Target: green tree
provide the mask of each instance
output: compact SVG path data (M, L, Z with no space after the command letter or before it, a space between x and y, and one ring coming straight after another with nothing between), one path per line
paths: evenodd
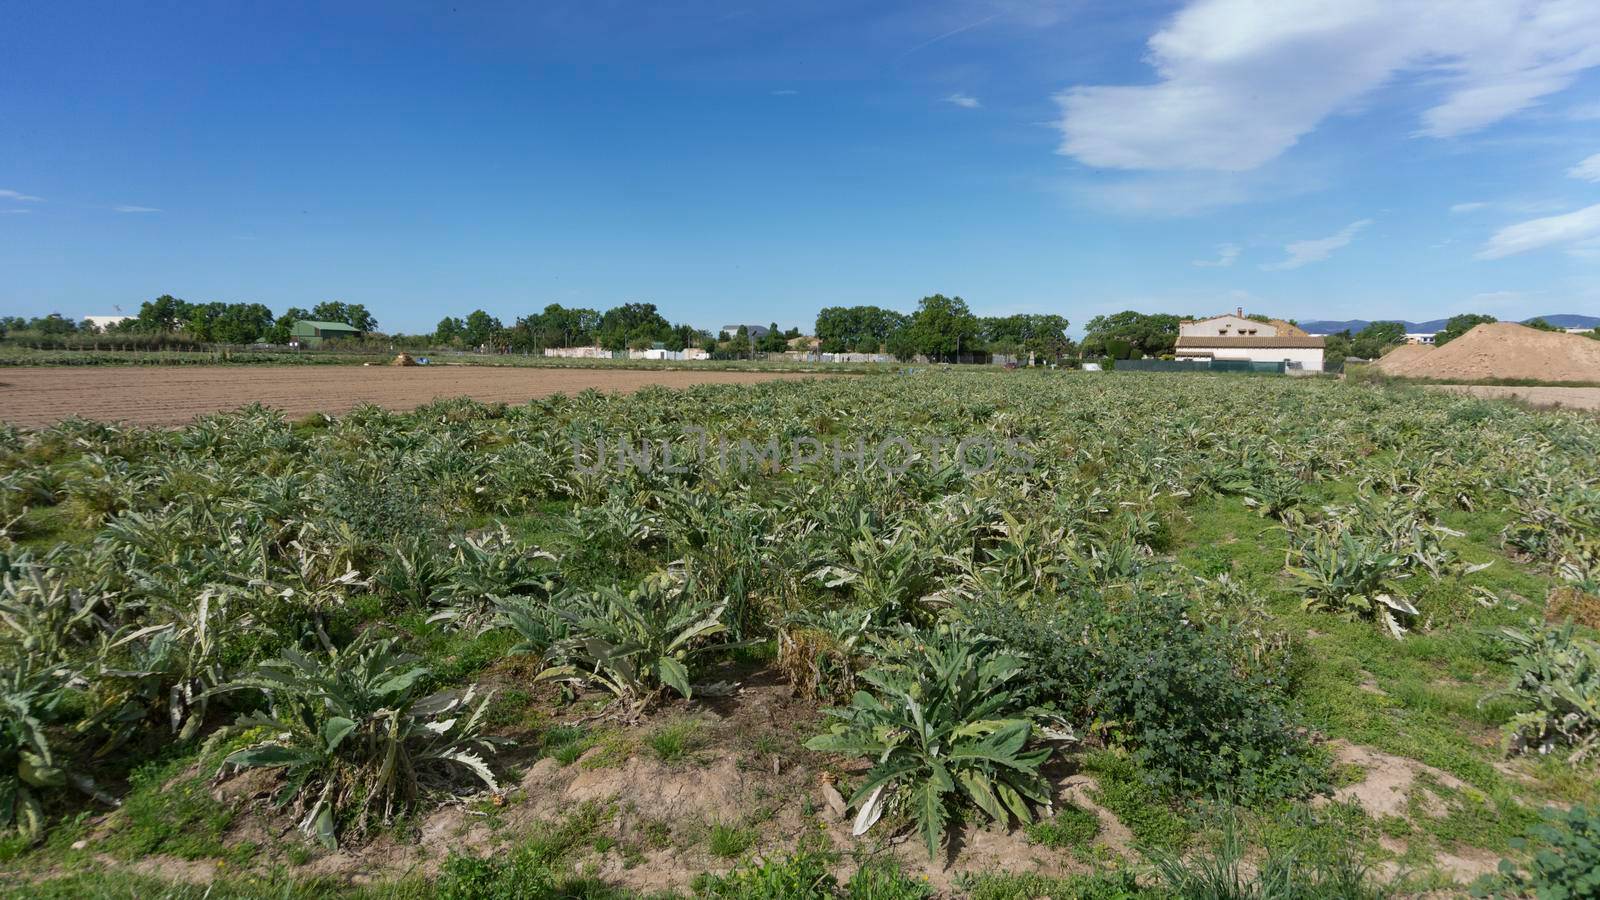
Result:
M1434 346L1441 346L1458 337L1480 324L1494 323L1498 320L1493 316L1477 314L1462 314L1451 317L1444 328L1435 334Z
M502 330L502 322L482 309L476 309L466 317L461 335L466 346L474 348L495 344L497 338Z
M440 320L433 333L433 341L440 345L454 345L460 341L465 330L465 323L458 317L446 316Z
M1537 330L1549 332L1558 332L1563 331L1563 329L1548 322L1542 317L1537 317L1521 323L1525 326Z
M210 321L211 340L228 344L247 344L261 340L273 326L273 312L262 303L234 303L225 305Z
M143 303L129 330L144 332L161 332L170 333L176 331L190 319L193 305L170 295L162 295L157 298Z
M1324 370L1330 372L1337 372L1342 371L1346 358L1351 356L1352 338L1351 333L1347 330L1334 334L1324 336Z
M312 318L311 313L302 308L291 307L279 316L265 336L265 340L274 344L285 344L290 341L292 326L297 321L308 320Z
M654 303L628 303L607 310L598 323L598 336L601 345L607 349L616 350L627 349L632 341L644 340L648 343L665 340L671 330L671 324L659 313Z
M327 301L318 304L312 309L310 317L319 321L342 322L362 332L376 331L377 321L365 308L362 304L348 304L341 301Z
M1388 347L1404 343L1406 339L1404 325L1396 321L1371 322L1352 339L1351 354L1364 359L1378 359Z
M757 344L757 350L764 352L784 352L787 348L787 341L775 322L769 325L767 333L761 337Z
M819 312L815 325L815 334L823 352L837 353L846 352L877 353L889 344L890 338L905 327L908 317L902 313L873 306L827 307Z
M978 321L971 313L963 299L936 294L922 299L905 330L908 334L909 342L916 352L925 355L931 360L957 359L959 353L977 349Z
M1058 359L1072 351L1073 343L1065 334L1069 324L1067 319L1058 315L1040 315L1018 314L1004 317L989 317L980 319L980 335L990 352L1018 356L1030 354L1045 359Z
M1107 355L1107 341L1117 339L1128 342L1130 352L1136 348L1145 356L1160 356L1172 353L1179 333L1180 316L1171 314L1145 314L1130 310L1093 317L1086 326L1082 348L1085 355L1096 356Z

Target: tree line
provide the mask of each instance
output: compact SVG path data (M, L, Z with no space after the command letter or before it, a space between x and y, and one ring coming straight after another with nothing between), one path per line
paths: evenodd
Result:
M975 316L962 298L937 294L922 298L911 313L869 305L825 307L815 319L816 350L831 353L885 353L905 360L919 355L939 361L985 353L1052 361L1072 357L1120 359L1173 356L1183 315L1127 310L1091 318L1080 345L1067 338L1068 319L1054 314L1021 314L993 317ZM753 335L742 325L729 336L665 319L654 303L634 302L599 310L553 304L508 323L480 308L462 317L445 316L430 334L382 336L387 343L409 348L449 347L506 352L534 352L553 347L597 346L614 351L661 346L673 352L696 347L711 353L779 352L787 350L800 329L780 330L775 322L764 333ZM378 321L363 305L328 300L307 310L293 306L278 316L261 303L191 303L165 294L142 304L137 314L104 330L113 334L170 335L198 343L287 343L295 320L342 322L364 334L376 332ZM1374 359L1406 338L1402 323L1380 320L1355 333L1347 331L1325 337L1325 366L1336 369L1348 358ZM52 314L38 318L0 317L0 333L54 338L96 332L92 325ZM1492 315L1464 314L1450 318L1433 343L1443 345L1479 324L1497 321ZM1539 318L1522 324L1544 330L1560 330ZM1600 339L1600 328L1588 335Z
M1069 325L1067 318L1051 314L1020 314L998 317L976 317L962 298L937 294L920 299L916 310L909 314L875 306L829 307L820 310L815 323L815 335L821 352L889 353L903 360L919 355L940 361L973 354L1002 354L1018 357L1030 355L1044 359L1058 359L1072 354L1076 345L1064 334Z
M0 336L11 334L30 334L52 337L100 333L130 335L179 335L199 343L246 344L259 343L287 344L294 321L311 320L345 323L363 333L377 330L377 320L363 305L332 301L317 304L310 311L293 306L277 317L270 308L261 303L191 303L166 294L141 304L138 314L100 330L88 321L76 322L56 313L30 319L19 317L0 317Z

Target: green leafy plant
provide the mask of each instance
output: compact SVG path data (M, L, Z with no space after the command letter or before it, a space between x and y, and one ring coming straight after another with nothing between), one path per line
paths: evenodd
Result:
M98 790L90 778L72 768L69 762L53 750L45 729L61 700L71 674L63 667L48 664L36 667L33 660L27 657L0 669L0 832L14 830L30 841L38 840L46 830L41 797L45 792L70 786L113 806L115 801Z
M891 808L903 810L913 819L931 857L945 838L946 824L957 807L968 801L996 822L1032 822L1031 804L1048 805L1050 789L1038 770L1051 753L1050 748L1025 749L1034 729L1011 684L1023 673L1023 660L999 649L998 642L957 630L921 635L918 646L901 658L865 671L860 678L873 689L856 692L849 706L827 712L840 721L831 732L811 739L805 746L814 750L870 757L875 763L849 803L859 810L853 831L864 834Z
M1403 559L1381 546L1379 541L1360 538L1348 528L1314 529L1298 546L1299 564L1286 569L1305 592L1304 606L1308 609L1327 609L1352 617L1378 618L1397 639L1406 632L1405 624L1419 613L1408 601L1388 593L1389 582L1400 574Z
M556 557L550 553L525 546L513 538L505 527L478 535L464 535L452 540L452 553L441 567L430 598L430 603L443 608L428 621L444 621L455 627L489 626L498 601L503 598L525 595L549 595L555 587L548 573Z
M0 636L15 644L20 653L54 661L64 660L72 649L88 644L110 626L104 615L109 613L102 594L69 585L63 572L56 568L37 564L21 566L18 574L7 573L0 582Z
M1512 684L1489 697L1509 697L1523 707L1503 728L1508 751L1549 753L1563 747L1571 763L1578 763L1600 751L1600 643L1577 636L1573 624L1549 626L1533 621L1526 630L1502 628L1499 636L1516 652L1511 662L1516 674Z
M99 733L105 738L97 754L102 756L134 737L150 719L164 720L181 742L196 738L207 717L210 692L225 683L223 661L230 648L245 635L266 631L251 615L238 613L239 592L215 587L201 591L190 607L168 607L164 611L169 622L127 629L101 646L95 669L88 675L95 711L78 725L79 732Z
M499 785L480 752L492 752L501 741L479 734L489 695L473 705L476 691L446 692L418 698L415 691L430 673L415 657L398 651L392 638L379 638L369 629L346 648L313 655L287 649L280 657L260 663L253 675L235 681L220 690L257 689L267 695L269 710L241 716L240 727L265 727L272 736L226 757L224 767L282 769L285 779L274 800L279 807L289 806L300 819L300 829L330 847L337 845L338 818L347 818L358 836L374 821L386 822L411 807L428 784L445 785L441 772L463 770L494 791Z
M690 665L695 658L716 647L707 640L727 631L721 619L726 603L697 598L680 580L664 575L648 579L638 588L626 594L610 588L567 600L572 608L560 611L568 623L569 636L549 646L544 658L555 663L537 676L539 680L563 680L597 684L612 693L634 716L645 709L664 688L670 688L686 699L691 698Z
M1532 850L1524 864L1502 859L1497 875L1483 877L1471 887L1474 897L1532 897L1538 900L1578 900L1600 896L1600 808L1580 805L1566 810L1545 809L1543 821L1531 828L1527 839L1512 839L1513 848Z

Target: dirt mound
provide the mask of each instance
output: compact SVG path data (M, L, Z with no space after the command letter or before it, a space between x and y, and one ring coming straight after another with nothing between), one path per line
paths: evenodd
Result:
M400 353L390 363L391 366L401 366L406 367L419 365L411 355L404 353Z
M1384 374L1440 380L1522 379L1556 382L1579 382L1600 381L1600 341L1578 335L1541 331L1512 323L1491 323L1477 326L1458 338L1434 350L1416 354L1390 365L1390 359L1402 351L1397 350L1377 365Z
M1414 364L1433 351L1434 347L1417 343L1398 346L1373 364L1373 367L1387 375L1399 375L1407 367Z

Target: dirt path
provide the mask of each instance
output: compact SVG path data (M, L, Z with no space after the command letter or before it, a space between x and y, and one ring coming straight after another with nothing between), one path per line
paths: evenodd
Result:
M26 427L41 426L72 416L145 425L181 425L201 415L259 402L297 416L312 412L342 413L365 401L404 411L442 397L466 396L480 401L518 403L557 393L573 394L590 387L605 392L630 392L652 384L678 388L701 384L743 384L779 379L814 377L808 374L673 370L666 371L445 366L405 368L372 366L218 367L175 367L0 368L0 421Z
M1600 411L1600 388L1580 387L1540 387L1461 385L1429 385L1430 389L1466 394L1480 398L1516 400L1533 406Z

